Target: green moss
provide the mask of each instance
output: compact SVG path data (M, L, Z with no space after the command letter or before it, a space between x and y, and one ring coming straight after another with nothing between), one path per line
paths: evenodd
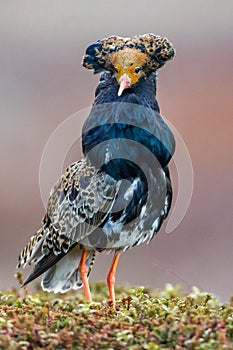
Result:
M206 350L233 349L233 310L232 301L228 304L222 304L212 295L208 293L201 293L195 286L190 294L181 294L179 286L174 287L168 284L163 291L153 292L142 287L134 289L127 287L116 289L116 310L110 307L107 300L108 296L106 284L101 283L91 286L94 302L89 304L85 303L83 294L79 292L74 292L59 296L39 291L34 295L29 294L27 290L16 290L0 292L0 349L22 350L39 349L131 349L166 350L175 349L180 350L185 349Z

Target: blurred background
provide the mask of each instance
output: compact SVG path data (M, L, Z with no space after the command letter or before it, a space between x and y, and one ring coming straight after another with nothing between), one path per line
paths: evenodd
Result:
M189 290L193 284L226 300L233 294L232 268L233 264L232 181L232 140L233 136L232 113L232 68L233 48L232 44L233 24L233 1L201 0L126 1L120 0L116 2L104 0L93 2L69 0L37 1L25 0L20 1L0 1L0 139L1 175L0 188L1 198L0 209L1 231L0 258L0 289L7 289L17 285L14 275L19 252L39 227L44 211L39 185L39 166L44 147L52 132L61 122L74 113L92 104L96 85L99 77L81 67L82 56L86 46L98 39L112 35L131 36L150 32L168 37L175 46L177 53L176 58L159 71L158 96L162 114L174 125L182 136L189 150L194 170L194 192L188 212L181 223L169 236L163 228L149 245L141 245L123 254L118 267L117 284L127 283L161 288L168 282L182 285L185 290ZM90 281L105 280L112 256L104 253L98 256ZM81 157L79 145L72 147L72 161ZM174 165L172 173L176 194L178 190Z

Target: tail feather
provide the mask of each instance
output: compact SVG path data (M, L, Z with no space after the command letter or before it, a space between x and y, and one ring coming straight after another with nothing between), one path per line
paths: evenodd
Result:
M62 260L60 260L50 268L46 272L42 280L41 285L44 290L49 292L53 291L55 293L64 293L71 289L77 290L82 287L82 282L80 273L78 269L83 250L81 246L77 244L64 256ZM94 262L95 256L95 252L90 250L87 256L86 263L88 270L88 276L89 276Z
M50 269L64 257L67 253L66 253L62 251L60 254L56 255L52 252L48 252L50 253L46 255L43 255L41 259L38 259L34 268L32 272L26 279L22 285L21 287L23 287L41 275L49 269ZM74 248L76 244L72 245L69 250L70 251Z
M63 252L57 255L51 252L43 257L37 261L34 269L30 275L26 279L21 287L23 287L44 273L41 283L43 290L50 292L58 293L59 292L64 293L69 290L72 289L76 290L82 287L82 282L79 270L78 269L83 250L83 249L79 244L75 243L70 248L67 253ZM90 273L94 262L95 256L95 251L89 251L87 255L86 264L88 268L88 277Z

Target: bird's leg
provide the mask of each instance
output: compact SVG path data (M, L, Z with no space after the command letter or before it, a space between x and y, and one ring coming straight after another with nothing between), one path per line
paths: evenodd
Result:
M86 299L87 302L91 302L92 300L91 294L89 286L88 277L87 278L88 272L88 268L86 264L87 251L84 248L78 268L81 275L82 282L84 287L84 292Z
M108 274L107 279L108 286L109 290L110 301L113 306L114 308L115 306L115 292L114 288L115 282L116 268L119 260L120 254L121 253L116 253L114 257Z

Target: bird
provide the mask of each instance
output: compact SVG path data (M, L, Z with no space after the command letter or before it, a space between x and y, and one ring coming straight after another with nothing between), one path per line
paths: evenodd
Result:
M93 300L88 281L97 252L107 251L115 253L107 277L110 304L115 307L115 289L116 271L121 253L139 244L151 241L168 215L172 200L172 187L169 170L169 163L175 151L175 140L171 130L161 115L159 105L156 98L157 72L164 64L175 56L175 49L172 43L165 37L150 33L131 37L112 36L98 40L87 47L81 64L95 74L100 73L100 79L96 89L94 102L82 129L82 148L84 157L70 165L51 190L45 215L41 227L32 237L19 256L17 268L34 264L34 269L24 282L23 286L43 274L41 285L44 290L56 293L63 293L71 289L76 290L83 286L87 303Z

